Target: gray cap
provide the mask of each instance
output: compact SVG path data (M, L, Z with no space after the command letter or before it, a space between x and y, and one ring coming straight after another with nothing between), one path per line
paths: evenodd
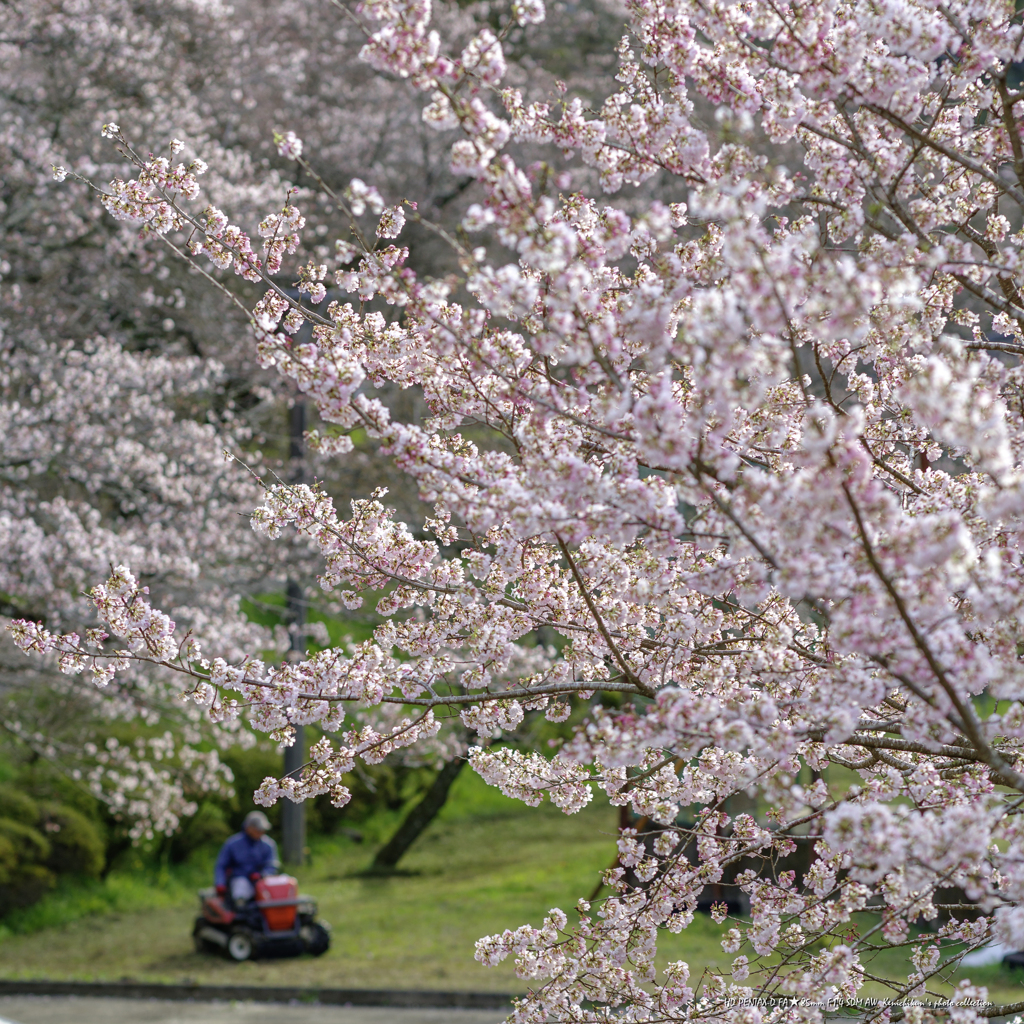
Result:
M254 826L264 832L268 832L270 828L269 820L263 812L258 810L253 810L247 814L243 822L243 829L247 829Z

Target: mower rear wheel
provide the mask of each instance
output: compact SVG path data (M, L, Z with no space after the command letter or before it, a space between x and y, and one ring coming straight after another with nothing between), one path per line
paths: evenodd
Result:
M248 928L236 927L230 933L226 947L227 957L236 962L242 962L255 957L257 946L254 935Z
M301 937L305 951L317 957L323 954L330 948L330 932L322 923L310 923L301 928Z

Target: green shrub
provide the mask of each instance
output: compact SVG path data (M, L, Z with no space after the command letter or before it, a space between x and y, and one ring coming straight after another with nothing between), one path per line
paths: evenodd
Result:
M20 864L29 864L33 863L44 864L50 856L51 848L49 843L43 834L31 826L9 818L0 818L0 835L9 840L14 846L18 860Z
M0 916L10 911L21 909L36 903L46 892L54 886L56 880L54 874L41 864L21 864L12 871L8 882L0 885Z
M35 826L39 819L39 809L35 801L28 795L10 786L0 789L0 819L9 819L28 826Z
M11 818L3 817L0 821L0 916L10 911L26 907L37 901L54 884L55 876L45 864L51 852L50 844L38 830L29 825Z
M49 868L59 874L75 874L98 878L105 865L105 845L98 829L87 817L74 808L52 802L40 803L39 823L50 844L50 854L46 862Z
M40 760L21 766L14 785L20 793L38 801L50 801L74 809L98 825L105 815L105 809L101 802L80 783L69 778L52 765ZM1 811L0 816L9 816Z
M245 814L256 808L253 798L253 793L267 776L279 777L284 769L282 755L275 750L261 745L245 750L235 747L221 756L234 775L233 785L235 792L234 797L220 803L228 823L233 829L240 828ZM261 808L267 815L275 831L280 825L280 803L268 808Z
M77 809L52 801L38 802L11 786L6 786L0 794L0 916L28 907L38 901L55 883L57 874L73 874L97 877L104 866L104 843L98 827Z
M0 887L10 882L16 870L18 861L17 851L13 842L5 836L0 835Z
M224 810L211 801L204 801L196 812L172 838L170 844L170 855L172 862L178 863L186 860L193 851L222 843L231 833Z

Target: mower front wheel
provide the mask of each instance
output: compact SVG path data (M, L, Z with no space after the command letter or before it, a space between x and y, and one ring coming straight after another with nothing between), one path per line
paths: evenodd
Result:
M226 952L229 958L237 963L256 958L258 951L257 939L249 928L235 927L230 933L226 947Z
M305 951L317 957L325 953L330 945L330 932L322 923L310 923L301 928L301 937Z

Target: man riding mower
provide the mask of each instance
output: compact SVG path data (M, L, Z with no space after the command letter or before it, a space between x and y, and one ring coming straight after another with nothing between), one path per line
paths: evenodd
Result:
M290 956L308 952L317 957L329 949L330 935L328 926L315 920L318 907L309 897L298 894L296 878L280 874L276 844L267 836L269 821L262 812L254 811L246 815L242 831L226 840L217 859L214 873L215 887L199 891L201 914L195 921L193 936L197 951L223 950L231 960L240 961L265 956Z

